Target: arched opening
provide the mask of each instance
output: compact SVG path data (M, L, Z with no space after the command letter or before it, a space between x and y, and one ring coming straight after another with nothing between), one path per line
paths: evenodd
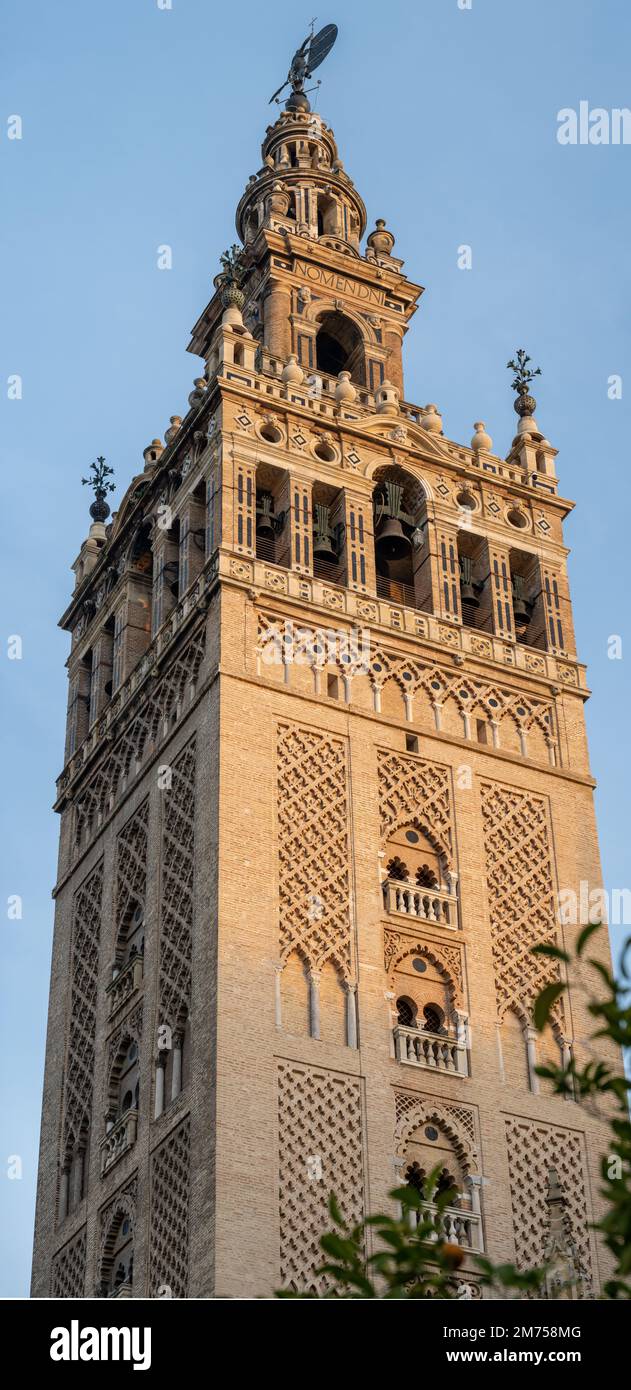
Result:
M131 1216L122 1210L114 1216L105 1244L105 1248L101 1270L101 1283L100 1292L102 1297L129 1297L133 1294L134 1234Z
M257 468L256 479L256 558L280 565L289 565L290 558L287 519L287 511L289 496L287 474L282 470L266 464L262 464Z
M488 579L488 549L485 541L463 528L459 531L457 540L458 552L460 594L463 625L489 631L493 629Z
M116 945L116 950L113 974L114 980L129 965L135 960L144 956L144 937L145 933L144 914L144 906L132 901L124 913Z
M329 194L318 194L317 218L318 222L318 236L325 235L335 236L339 235L339 227L338 204Z
M377 594L410 607L423 607L423 594L425 552L421 523L425 513L425 494L421 484L401 468L395 466L378 470L373 497ZM431 595L431 584L427 592Z
M313 522L313 574L335 583L344 584L344 495L342 491L320 482L315 482L313 490L312 504Z
M322 316L316 337L316 366L318 371L333 376L338 376L341 371L348 371L353 381L361 385L365 385L365 361L364 340L358 327L347 317L337 311L326 313Z

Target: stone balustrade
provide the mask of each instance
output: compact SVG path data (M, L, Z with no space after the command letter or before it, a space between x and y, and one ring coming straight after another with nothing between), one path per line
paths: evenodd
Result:
M415 920L452 929L457 928L457 897L441 889L419 887L407 882L388 878L383 885L385 907L387 912L408 917Z
M106 993L109 997L110 1008L109 1013L110 1018L127 1002L139 987L143 978L143 957L138 954L132 957L129 961L107 986Z
M484 1247L481 1215L465 1207L449 1206L439 1209L434 1202L426 1202L421 1210L409 1209L408 1218L411 1229L414 1230L424 1217L429 1215L435 1227L437 1239L440 1235L448 1242L464 1249L482 1252Z
M448 1035L437 1034L411 1027L397 1025L394 1030L395 1048L397 1060L403 1063L463 1076L468 1076L467 1048L464 1041Z
M123 1114L108 1132L100 1145L101 1169L101 1176L105 1175L114 1165L135 1143L137 1134L138 1118L138 1110L130 1109Z

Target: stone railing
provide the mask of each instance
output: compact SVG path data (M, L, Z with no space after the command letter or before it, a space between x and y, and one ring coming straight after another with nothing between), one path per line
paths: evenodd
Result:
M137 1134L138 1118L138 1111L133 1108L124 1113L109 1131L100 1146L101 1165L100 1163L101 1176L105 1175L114 1165L135 1143Z
M463 1248L481 1252L484 1248L483 1241L482 1222L480 1214L467 1209L449 1205L440 1211L434 1202L426 1202L421 1211L409 1208L408 1219L413 1231L425 1215L429 1215L436 1227L436 1239L440 1234L448 1242Z
M129 1299L133 1297L132 1286L131 1281L127 1281L114 1288L108 1295L108 1299Z
M467 1051L465 1042L451 1036L431 1033L427 1031L401 1025L397 1025L394 1030L396 1057L399 1062L464 1076L468 1075Z
M128 1001L139 987L143 978L143 956L138 954L132 958L112 980L106 989L106 993L109 997L110 1008L109 1013L110 1018Z
M385 907L387 912L452 929L458 926L457 907L457 897L441 889L430 889L416 886L410 883L388 878L383 885Z

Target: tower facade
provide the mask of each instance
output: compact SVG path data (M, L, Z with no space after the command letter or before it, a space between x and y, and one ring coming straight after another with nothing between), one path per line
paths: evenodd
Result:
M557 921L557 891L601 880L582 704L589 692L574 644L555 450L539 430L523 361L517 376L518 431L507 458L498 457L481 422L467 447L448 439L437 406L405 402L402 342L423 289L408 279L383 221L366 237L366 211L324 120L292 102L265 134L261 163L236 210L242 250L228 253L188 347L202 361L184 418L173 416L163 442L154 439L110 522L102 471L96 478L92 526L74 567L77 584L61 625L72 633L65 765L56 790L61 829L33 1276L35 1296L240 1296L314 1286L331 1190L350 1219L385 1207L394 1185L419 1182L438 1163L455 1196L445 1215L451 1238L464 1247L462 1294L479 1298L473 1253L530 1266L560 1247L551 1202L587 1297L600 1289L605 1260L593 1237L603 1126L575 1102L551 1094L534 1070L545 1059L584 1058L590 1023L583 996L570 988L542 1036L531 1028L532 1004L560 967L529 949L540 941L571 945L572 930Z

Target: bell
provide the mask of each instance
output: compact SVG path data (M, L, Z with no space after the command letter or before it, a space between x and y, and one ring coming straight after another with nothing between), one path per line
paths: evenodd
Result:
M524 591L524 582L521 576L517 575L512 577L513 611L516 624L520 626L525 626L530 622L531 614L531 608Z
M376 546L378 558L386 563L400 560L408 557L412 550L411 542L405 534L399 519L392 516L386 516L376 539Z
M460 590L462 603L477 608L479 607L479 600L473 580L473 570L472 563L469 557L464 556L460 558L459 562L460 568Z
M313 555L315 559L330 563L336 563L338 558L333 542L334 536L329 523L329 507L323 504L315 504L315 518L313 548Z
M274 535L273 514L273 499L270 493L263 493L258 496L256 512L257 517L256 524L256 535L261 538L269 539L273 539Z

